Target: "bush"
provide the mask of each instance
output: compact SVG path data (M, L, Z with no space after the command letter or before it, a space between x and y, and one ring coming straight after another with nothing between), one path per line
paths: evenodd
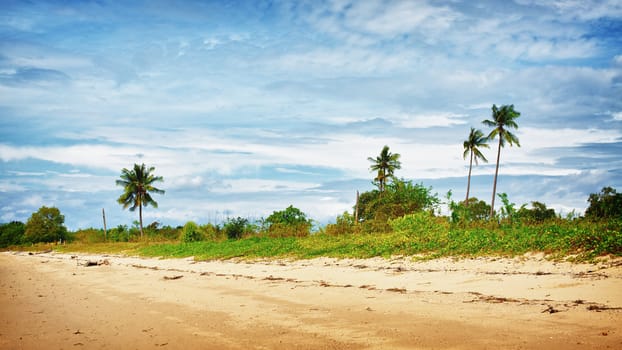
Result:
M210 223L207 224L200 227L206 240L217 241L227 238L226 234L223 229L221 229L219 225L214 225Z
M360 232L360 226L356 223L353 214L352 216L349 212L345 212L336 218L336 223L332 224L327 224L325 228L325 233L329 235L337 235L357 233Z
M450 200L449 205L451 212L451 219L452 223L463 223L475 221L483 221L489 219L490 211L491 207L484 200L479 200L474 197L470 197L467 205L466 201L462 201L458 203Z
M409 214L397 219L390 220L389 223L394 232L410 236L440 236L446 234L449 230L449 225L445 219L439 217L435 217L431 212L424 211L416 213Z
M201 241L205 238L204 237L197 224L192 221L188 221L183 227L181 237L181 241L185 243Z
M309 235L311 227L311 222L301 210L291 205L284 210L280 211L275 211L265 220L268 235L272 237L288 237L292 236L299 237L303 237Z
M73 240L83 243L100 243L105 241L105 238L103 229L88 228L86 229L80 229L74 232Z
M249 223L248 219L238 217L234 219L228 219L224 226L224 230L228 239L238 239L242 238L247 231L247 227Z
M4 248L13 245L18 245L22 243L24 237L25 229L25 224L18 221L14 221L9 223L0 225L0 248Z
M112 242L128 242L130 233L127 225L118 225L117 227L109 230L108 233L108 237L107 239Z
M545 204L537 201L532 201L532 209L527 209L525 205L521 206L517 213L518 217L522 222L535 223L539 223L556 218L555 209L547 208Z
M384 193L377 190L362 193L359 197L359 213L360 220L364 222L370 220L385 221L420 211L436 209L440 202L438 198L437 194L432 194L432 188L427 188L420 184L414 184L410 181L395 179L392 183L388 184Z
M615 219L619 220L622 219L622 193L617 193L615 189L611 187L604 187L599 194L590 194L588 201L590 204L585 213L585 217L591 219Z
M33 213L26 223L24 236L26 241L31 243L44 242L52 242L66 240L67 236L67 230L64 224L64 216L61 214L59 209L54 207L49 207L42 206L37 212Z

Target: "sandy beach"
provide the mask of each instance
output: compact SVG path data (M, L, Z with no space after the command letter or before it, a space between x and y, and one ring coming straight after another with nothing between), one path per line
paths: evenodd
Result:
M0 252L0 349L397 349L622 349L622 259L613 259L593 264L574 264L548 261L537 255L515 258L441 259L416 263L408 258L355 260L326 258L295 261L220 261L196 262L192 259L148 259L118 256L44 253ZM87 262L99 263L86 267Z

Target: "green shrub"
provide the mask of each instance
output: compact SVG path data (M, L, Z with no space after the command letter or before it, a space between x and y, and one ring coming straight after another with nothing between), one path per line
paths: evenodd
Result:
M216 225L209 223L200 227L204 235L205 239L205 240L218 241L227 238L225 231L218 226L220 225Z
M432 188L427 188L420 184L413 184L412 181L408 181L401 179L396 179L386 186L385 191L381 192L377 190L362 193L359 197L358 209L360 214L360 220L364 222L370 220L385 221L420 211L435 210L440 202L437 195L432 193Z
M245 233L249 224L249 220L245 218L238 217L233 219L230 218L224 225L224 230L228 239L238 239L242 238Z
M312 224L311 222L301 210L290 205L290 206L283 210L279 211L274 211L265 221L266 228L265 229L268 236L273 237L303 237L309 235Z
M192 221L188 221L183 227L181 237L181 241L185 243L201 241L204 239L203 235L199 228L197 224Z
M357 224L353 215L348 212L344 212L344 213L336 218L336 222L333 224L327 224L325 228L325 233L328 235L338 235L358 233L360 232L360 225Z
M14 245L18 245L22 243L24 238L25 228L25 223L14 221L9 223L3 224L0 225L0 248L3 248Z
M619 220L622 219L622 193L617 193L616 189L609 187L604 187L599 194L590 194L588 201L590 204L586 210L585 217L593 220L596 219L615 219Z
M73 236L73 240L82 243L98 243L105 242L104 232L103 229L88 228L86 229L80 229L74 232Z

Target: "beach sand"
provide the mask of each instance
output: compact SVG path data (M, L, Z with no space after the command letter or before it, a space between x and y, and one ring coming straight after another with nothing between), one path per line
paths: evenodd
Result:
M0 252L0 349L483 349L622 349L622 259L611 259L593 264L575 264L549 261L538 255L510 258L442 259L420 262L407 258L354 260L321 258L309 260L221 261L196 262L192 259L151 259L101 255ZM102 263L94 266L84 266L89 261Z

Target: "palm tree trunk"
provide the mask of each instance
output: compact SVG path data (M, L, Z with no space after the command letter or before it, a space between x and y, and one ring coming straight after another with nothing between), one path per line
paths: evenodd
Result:
M139 206L139 221L140 227L141 239L142 241L143 235L143 227L142 210L142 203L140 203Z
M490 219L492 220L494 213L494 206L496 191L497 183L497 179L499 167L500 157L501 143L501 139L502 135L500 133L499 138L498 153L497 158L496 169L494 178L493 189L491 204Z
M465 206L468 207L469 201L470 184L472 167L473 157L473 152L471 149L470 164L468 176L468 180L467 189L466 193Z

